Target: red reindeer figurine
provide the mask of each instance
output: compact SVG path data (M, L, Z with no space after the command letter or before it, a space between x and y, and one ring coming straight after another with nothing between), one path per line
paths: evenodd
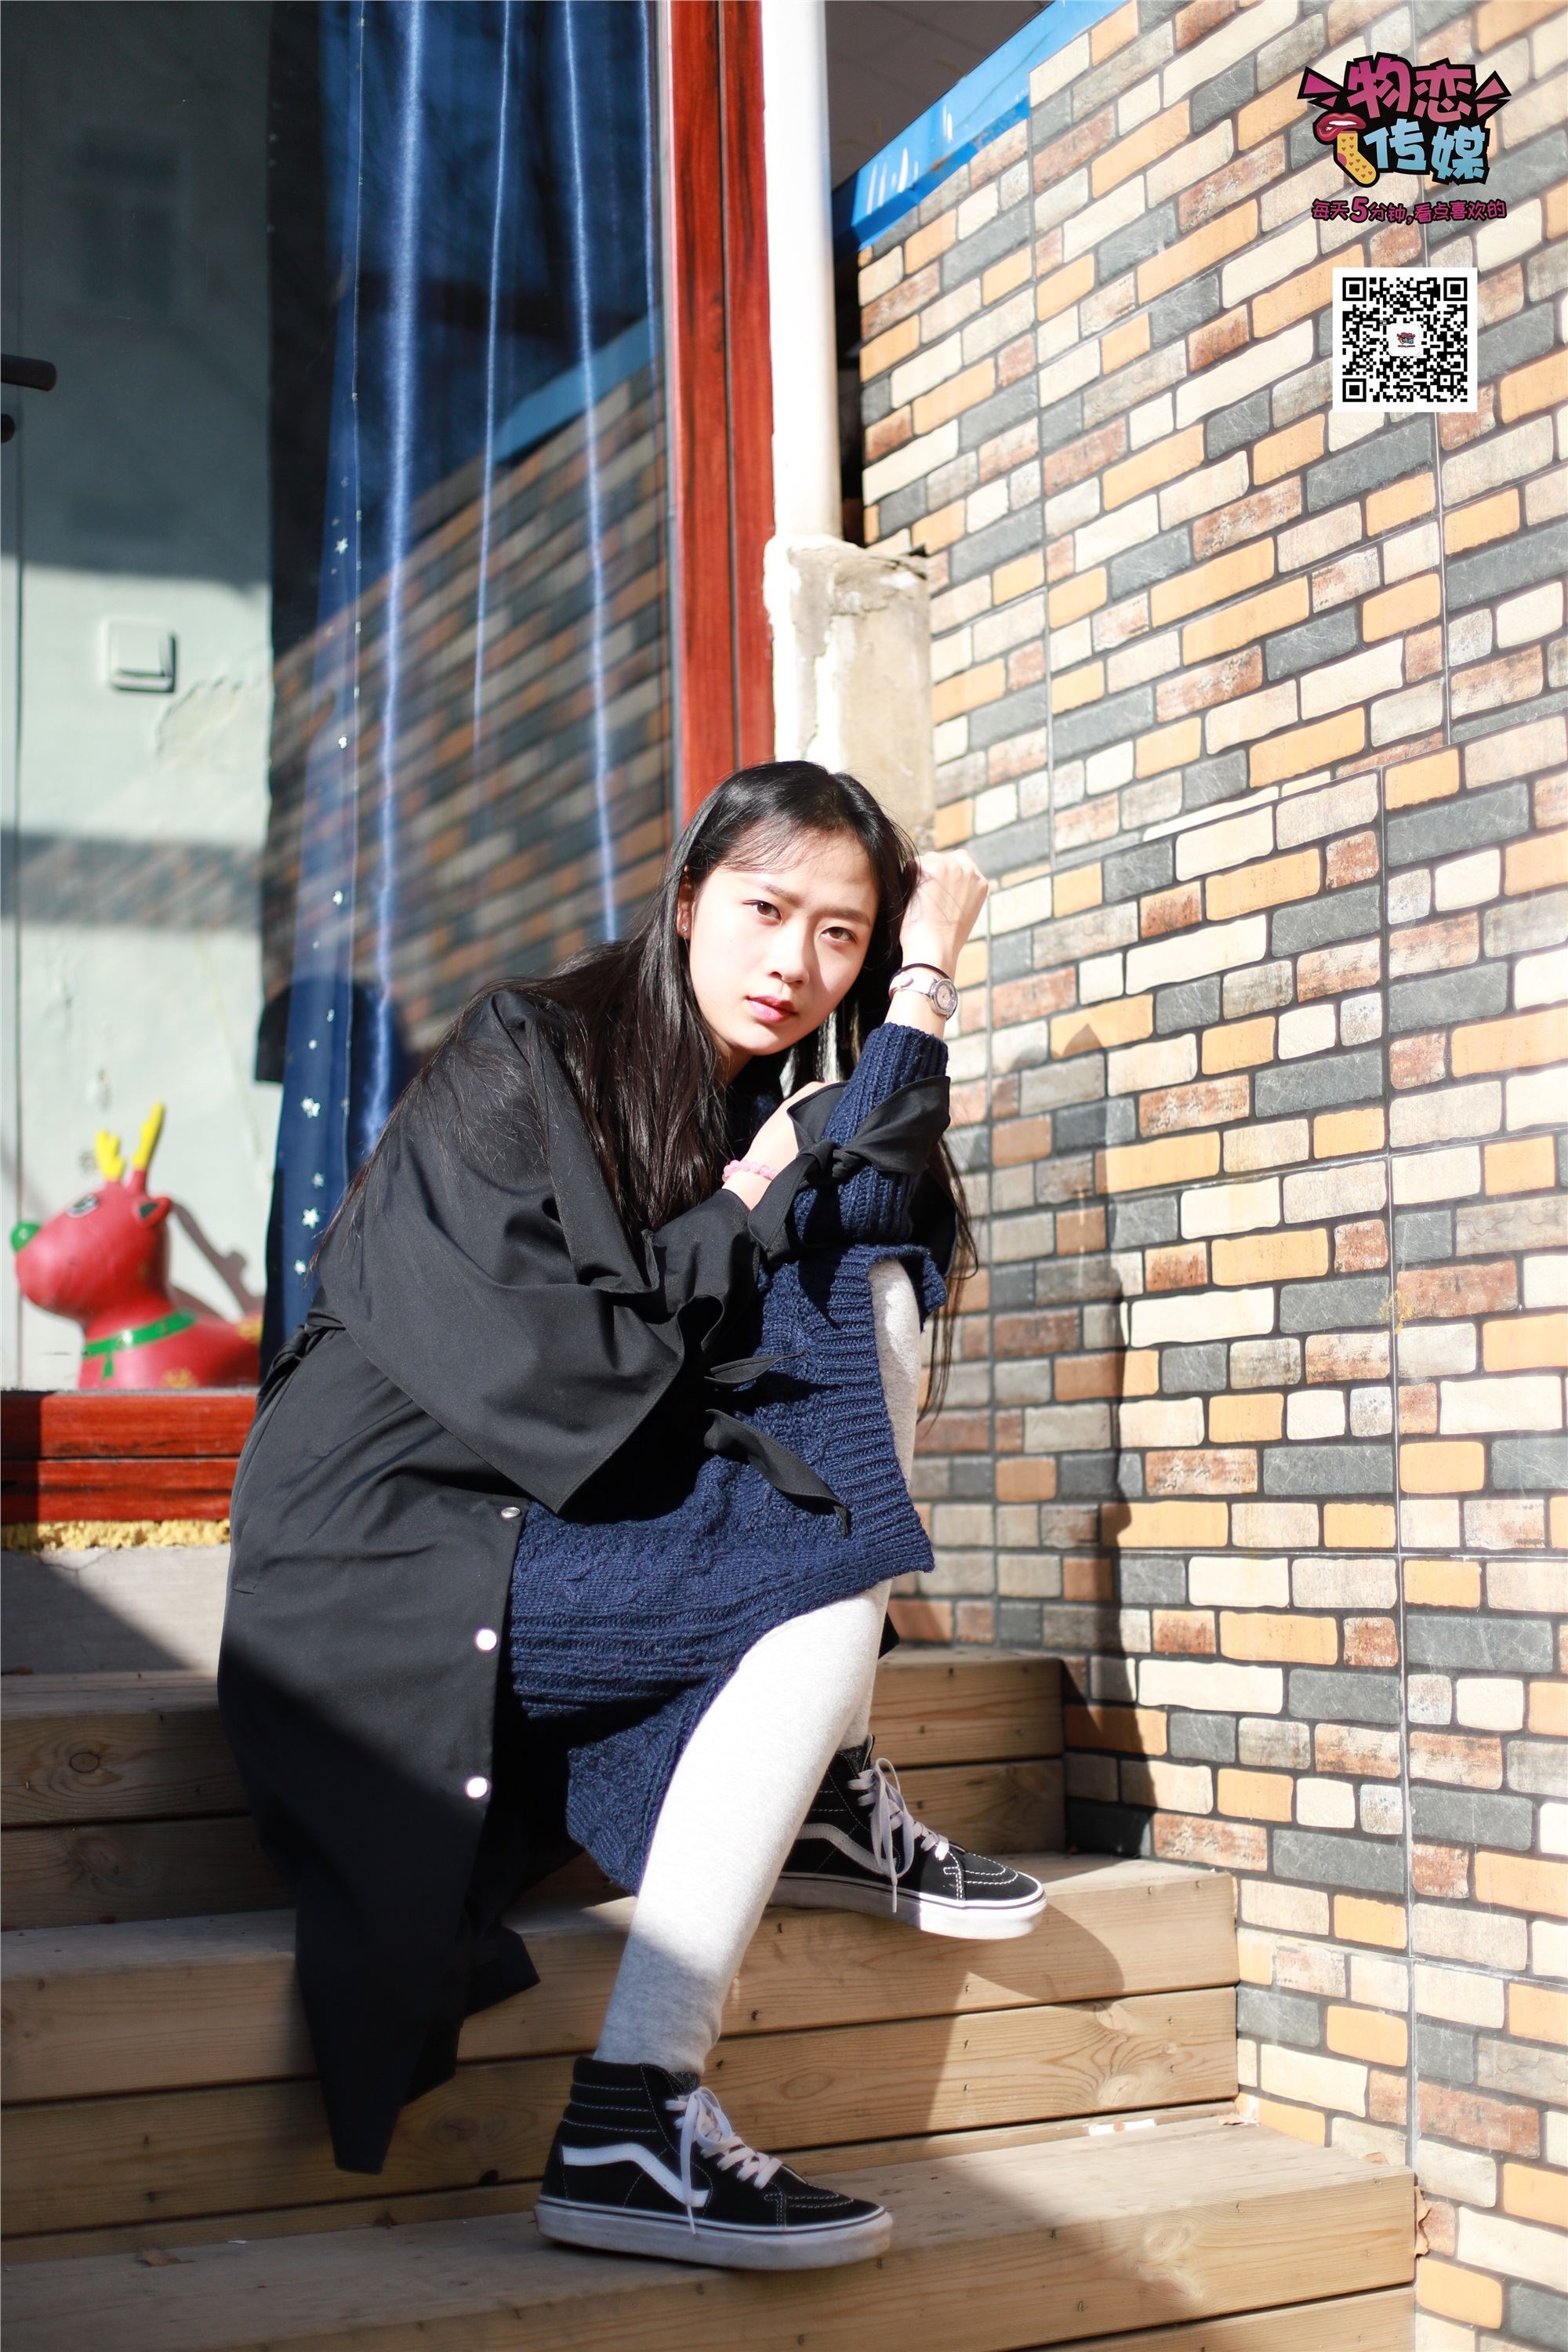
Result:
M11 1234L19 1286L28 1301L47 1311L76 1318L85 1330L78 1388L88 1391L238 1387L255 1384L259 1370L255 1327L229 1323L204 1307L178 1305L168 1286L170 1198L148 1192L147 1173L161 1131L164 1107L157 1103L144 1123L128 1177L118 1137L100 1130L94 1150L104 1182L41 1225L19 1223Z

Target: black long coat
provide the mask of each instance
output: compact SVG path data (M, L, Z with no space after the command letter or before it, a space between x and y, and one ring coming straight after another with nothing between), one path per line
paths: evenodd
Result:
M501 989L470 1018L466 1055L444 1057L391 1127L357 1218L328 1239L319 1302L269 1372L235 1484L229 1597L218 1671L218 1700L263 1845L296 1891L298 1970L340 2167L378 2172L402 2104L452 2074L462 2019L537 1980L522 1944L500 1920L523 1885L562 1857L531 1849L523 1764L497 1746L498 1669L519 1520L531 1497L557 1511L679 1387L688 1360L755 1291L758 1250L743 1202L726 1191L634 1244L616 1216L568 1084L529 1000Z

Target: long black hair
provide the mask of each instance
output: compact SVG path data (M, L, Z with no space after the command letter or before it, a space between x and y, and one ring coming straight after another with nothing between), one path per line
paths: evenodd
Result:
M858 780L805 761L757 764L732 774L703 803L673 845L653 897L628 934L578 954L552 974L506 983L556 1013L551 1030L612 1198L630 1229L657 1227L715 1192L729 1149L724 1081L718 1048L696 1002L678 920L683 883L696 890L721 865L777 860L804 834L854 838L866 854L876 884L878 909L861 972L828 1020L793 1047L793 1085L850 1073L869 1032L888 1016L889 982L900 966L900 930L918 877L918 855L909 839ZM931 1170L954 1203L959 1238L949 1286L952 1304L975 1260L960 1181L944 1145L938 1147ZM460 1014L404 1098L406 1102L471 1049L471 1006ZM939 1410L952 1360L952 1307L942 1314L928 1410ZM370 1162L352 1182L335 1224L353 1220Z

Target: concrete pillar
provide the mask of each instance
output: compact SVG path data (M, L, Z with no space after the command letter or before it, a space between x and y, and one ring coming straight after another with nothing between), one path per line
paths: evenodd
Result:
M784 535L839 535L841 521L826 37L826 0L762 0L765 158L771 301L775 530Z

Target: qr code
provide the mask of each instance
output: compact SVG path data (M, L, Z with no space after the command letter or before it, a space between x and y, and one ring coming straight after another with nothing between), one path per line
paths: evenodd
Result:
M1454 269L1335 268L1333 275L1333 404L1336 409L1373 406L1410 413L1477 409L1477 270L1472 268Z

